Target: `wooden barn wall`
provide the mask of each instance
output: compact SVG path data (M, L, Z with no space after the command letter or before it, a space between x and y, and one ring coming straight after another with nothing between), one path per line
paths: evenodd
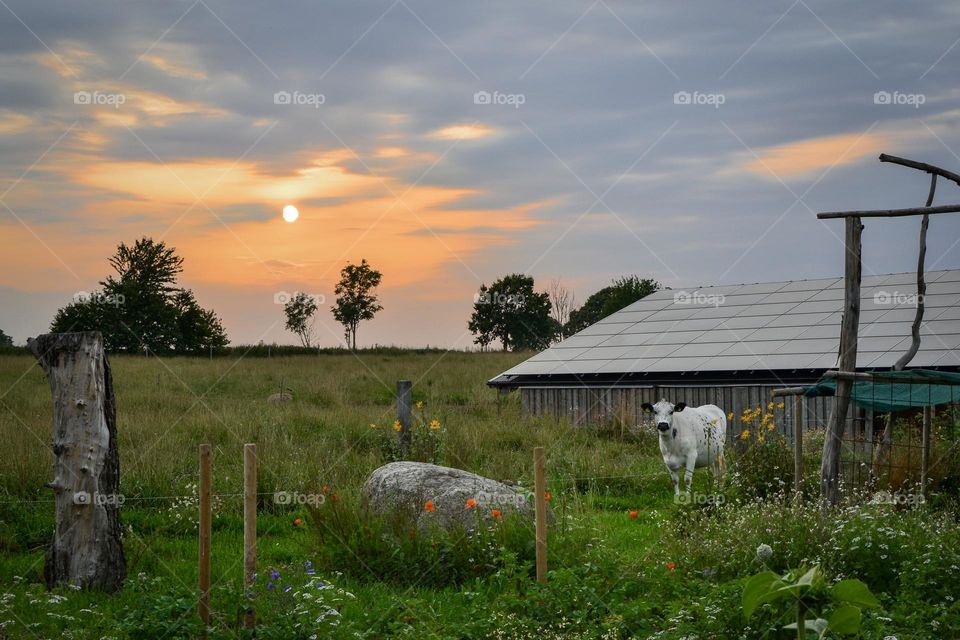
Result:
M733 425L727 432L731 439L741 431L739 417L745 409L768 406L771 401L770 391L780 385L753 385L716 387L690 386L618 387L533 387L520 389L521 405L524 416L549 416L559 419L566 419L576 426L595 426L613 423L621 423L628 426L637 425L647 420L640 406L645 402L656 403L661 397L675 402L681 400L692 406L713 404L736 416ZM804 398L804 428L823 427L828 420L833 401L830 397ZM779 431L790 440L794 434L793 398L779 398L774 401L775 422ZM869 416L853 410L848 422L858 425L858 430L869 428ZM776 406L781 402L785 403L782 409Z

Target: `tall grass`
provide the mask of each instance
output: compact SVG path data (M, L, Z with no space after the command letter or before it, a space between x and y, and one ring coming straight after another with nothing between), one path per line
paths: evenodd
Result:
M116 394L122 492L128 496L161 496L181 494L196 477L198 444L208 442L214 444L214 490L234 493L240 486L242 474L241 446L248 441L257 443L260 460L260 492L304 491L324 485L356 490L371 471L388 461L384 453L393 437L395 383L399 379L414 380L413 401L423 402L415 428L427 429L426 422L437 419L444 427L442 462L500 480L529 481L532 447L548 446L548 475L555 477L636 476L638 461L650 448L635 437L603 437L548 418L522 418L516 393L503 398L499 411L496 393L484 382L530 355L507 353L408 353L372 352L274 358L155 358L115 356L111 359ZM50 480L50 392L42 373L29 356L0 357L0 433L6 452L0 459L0 494L27 499L51 497L43 485ZM291 390L294 401L275 405L266 399L282 387ZM631 489L644 490L654 478L610 480L631 483ZM580 489L599 486L583 479Z

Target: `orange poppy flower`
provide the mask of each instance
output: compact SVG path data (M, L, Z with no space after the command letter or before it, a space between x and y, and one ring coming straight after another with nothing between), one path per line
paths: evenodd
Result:
M502 513L500 510L494 509L490 512L493 518L498 520L502 518Z
M666 567L668 571L672 572L674 571L676 567L676 563L672 561L670 561L666 563Z
M326 494L329 493L329 487L326 485L324 485L320 490L322 494Z
M471 498L466 501L465 505L465 509L471 509L477 506L477 502L475 499Z
M427 500L424 506L425 511L430 512L435 512L435 508L434 504L431 500Z
M546 492L545 493L545 497L546 501L550 501L552 498L552 494L548 491Z
M302 519L298 517L299 518L294 519L293 522L293 526L300 526L302 523Z
M638 511L636 510L631 510L629 513L630 518L634 520L638 518Z

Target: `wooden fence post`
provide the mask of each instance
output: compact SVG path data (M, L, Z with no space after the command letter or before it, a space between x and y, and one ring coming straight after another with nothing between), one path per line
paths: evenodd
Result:
M257 467L256 444L249 443L244 445L244 489L243 493L244 533L244 590L247 594L252 587L257 570ZM255 608L252 603L246 610L245 623L246 628L254 628L256 619Z
M862 264L861 258L863 226L859 217L846 217L845 222L845 284L844 307L841 324L840 345L837 369L841 372L856 372ZM837 503L840 471L840 456L845 424L853 388L852 379L840 377L837 382L832 412L826 429L821 466L821 495L825 506L831 506Z
M198 611L200 617L205 627L210 623L211 552L212 498L212 482L211 445L202 443L199 447L199 530L198 583L200 593Z
M397 418L400 424L400 429L398 433L398 439L400 450L404 456L408 453L411 441L412 411L412 382L408 380L399 380L397 384L396 400Z
M795 493L797 497L802 496L803 468L803 419L804 399L804 395L795 395L793 411L794 413L794 437Z
M926 496L928 481L929 465L930 440L933 412L933 408L926 405L923 409L922 440L921 469L921 493Z
M535 447L534 452L535 494L535 530L536 552L536 570L537 582L546 583L547 567L547 530L546 507L545 458L544 447Z
M123 498L120 492L119 459L117 446L116 411L111 372L100 332L46 334L28 341L28 346L47 376L53 399L53 480L48 485L55 493L55 524L53 540L44 569L45 582L50 589L62 581L79 587L111 591L120 590L126 574L126 564L121 541L119 511Z

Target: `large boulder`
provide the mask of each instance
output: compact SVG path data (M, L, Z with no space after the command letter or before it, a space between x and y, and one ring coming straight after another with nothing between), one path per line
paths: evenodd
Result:
M374 513L385 515L401 509L408 510L420 527L435 523L448 529L459 523L470 530L479 522L494 520L495 509L503 518L512 513L519 513L533 521L534 511L532 496L522 489L458 469L417 462L401 461L387 464L373 471L363 486L363 495Z

